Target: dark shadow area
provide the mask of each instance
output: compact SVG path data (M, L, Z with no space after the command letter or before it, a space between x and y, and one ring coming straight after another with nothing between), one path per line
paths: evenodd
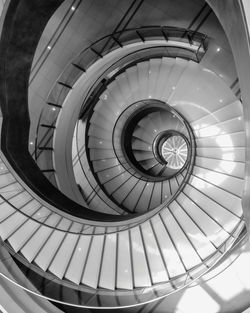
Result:
M0 43L0 102L3 115L3 121L1 139L1 148L8 160L10 164L26 184L38 195L46 201L55 206L61 210L78 217L83 217L91 220L110 221L128 219L128 217L121 217L94 212L86 209L68 198L52 185L43 175L28 151L28 145L30 121L28 106L28 86L31 67L37 45L44 28L51 16L64 0L36 0L32 1L26 0L12 0L9 6L6 17L4 22L2 35Z

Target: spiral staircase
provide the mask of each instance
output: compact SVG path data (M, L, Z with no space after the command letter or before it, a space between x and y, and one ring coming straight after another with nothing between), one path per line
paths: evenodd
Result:
M15 282L22 288L51 301L77 308L101 309L128 308L162 299L188 286L219 264L246 235L246 225L242 207L245 178L246 133L242 103L219 75L201 64L207 48L204 42L198 43L198 34L183 30L170 29L162 28L131 29L129 34L112 34L113 43L105 53L99 50L101 39L84 51L85 57L90 50L98 60L84 67L82 55L78 55L70 64L74 71L66 69L48 95L47 104L39 119L36 149L32 159L27 151L27 131L23 125L12 133L9 129L15 123L26 118L22 111L12 122L6 122L9 110L3 105L3 117L0 162L0 234L3 246L15 264L27 278ZM72 109L72 115L67 117L71 105L79 96L79 91L89 82L84 99ZM22 10L12 1L6 21L11 21L11 9L22 17ZM63 135L67 133L65 146L61 146ZM17 142L26 133L26 142ZM64 176L60 176L60 168L66 169ZM61 125L66 119L70 129ZM65 192L70 184L73 192ZM6 274L6 279L13 281L11 277ZM46 115L49 109L52 118ZM70 177L66 181L61 177Z

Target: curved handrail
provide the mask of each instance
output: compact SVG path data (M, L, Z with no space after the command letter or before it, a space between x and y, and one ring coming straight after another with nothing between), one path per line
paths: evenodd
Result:
M120 72L113 69L120 68L120 64L128 64L128 60L133 56L133 62L138 62L142 59L140 55L144 56L142 60L145 60L145 53L147 55L147 59L151 57L170 56L172 48L174 49L174 53L170 57L176 57L176 47L156 47L144 48L128 54L117 61L113 64L111 64L109 68L97 78L93 85L89 89L83 101L83 110L87 111L92 110L93 104L97 101L95 101L98 96L100 88L100 84L103 84L103 88L107 84L114 79L114 77ZM178 56L181 52L182 57L186 57L186 59L190 60L198 61L192 55L189 50L183 47L178 47ZM89 185L92 189L92 194L93 198L97 196L97 197L101 198L100 197L98 192L96 192L95 186ZM89 102L88 100L91 96L91 101L89 105L90 109L85 107ZM51 153L51 158L52 160L53 150L48 150L47 153ZM102 82L104 77L110 77L104 83ZM52 128L50 132L54 132L56 129ZM56 171L52 175L56 176ZM79 154L77 159L80 159ZM115 208L109 207L113 210ZM82 168L81 161L80 163ZM84 174L83 167L82 169ZM79 114L82 115L82 113ZM128 66L130 65L125 65ZM79 147L78 150L79 152ZM103 201L106 202L108 201Z
M66 216L60 212L59 213L60 216L64 216L73 223L85 225L78 231L70 231L68 227L65 229L57 228L58 231L62 231L68 233L76 234L80 234L88 236L93 235L107 235L112 233L116 233L131 229L148 220L159 214L162 209L166 208L166 203L163 203L155 209L146 213L134 216L128 219L118 221L108 222L102 221L102 222L79 219L70 216ZM8 172L11 174L14 179L13 184L19 183L20 188L20 192L25 191L30 194L31 198L36 200L41 206L45 206L49 211L48 216L54 212L56 213L55 209L46 204L40 199L36 196L35 198L33 191L32 193L27 187L22 185L19 181L20 179L11 173L11 171L8 171L8 162L3 155L1 157L4 162ZM0 196L6 203L21 214L36 222L49 228L55 229L55 227L46 224L46 219L43 223L40 220L33 217L22 212L21 208L18 208L13 204L4 196L2 191ZM186 175L176 194L176 198L183 189L188 179L189 175ZM191 174L192 170L189 166L188 170ZM93 232L88 231L91 229L93 230ZM194 159L194 152L192 156ZM5 186L0 187L4 188ZM243 215L240 217L243 218ZM100 229L101 226L102 232Z
M143 54L146 52L147 54L147 58L134 59L133 62L126 65L125 68L130 67L134 63L147 60L152 57L161 57L163 56L170 57L169 50L172 48L176 49L175 47L171 47L167 46L167 55L162 50L159 56L158 49L162 49L166 47L158 47L144 48L138 51L130 53L110 66L106 72L101 74L88 91L83 101L83 108L87 111L92 111L93 107L96 102L99 91L99 85L104 77L108 77L110 78L104 82L103 88L112 81L120 72L124 70L124 69L116 71L114 68L120 68L120 62L126 63L126 59L135 53L137 55L141 53ZM197 61L197 59L192 57L192 55L186 53L191 51L186 48L182 47L178 47L178 54L183 51L182 57L184 58L186 54L186 59L189 60ZM89 97L91 97L90 109L88 108L84 108L84 104L88 101ZM98 198L99 195L94 188L91 183L90 186L92 187L92 191ZM172 56L171 57L176 57L176 50ZM151 51L153 50L157 50L157 53ZM81 159L78 152L78 159ZM114 73L111 77L110 73ZM82 170L84 171L80 162ZM148 56L149 52L151 56ZM56 171L54 174L56 175ZM53 153L53 151L50 152ZM79 147L78 150L79 152Z
M103 37L83 50L65 69L59 79L52 88L48 97L47 102L48 105L42 111L39 118L39 122L37 126L35 144L35 148L33 155L39 166L39 158L42 152L44 151L48 152L50 156L49 159L50 167L42 170L53 174L53 159L50 154L53 149L50 143L53 136L55 123L64 100L76 81L95 61L117 48L120 48L127 44L134 42L143 41L142 38L146 40L163 40L169 42L173 39L183 43L188 43L190 47L189 53L192 50L197 62L200 60L201 55L205 50L206 35L196 32L174 27L160 26L145 26L143 27L127 29ZM104 50L101 55L98 51L100 47L107 39L113 42L111 46L106 45ZM196 47L195 53L191 48L191 47ZM44 119L46 123L43 122L43 117L46 116ZM87 59L86 63L82 64ZM51 119L50 123L47 122Z
M147 111L150 106L150 102L154 103L154 106L152 107L152 111L156 109L166 110L174 114L185 126L188 133L191 146L192 147L194 146L194 150L191 148L191 153L188 154L188 158L185 166L179 171L173 174L174 177L180 172L181 172L188 168L191 160L192 160L191 156L195 149L195 142L193 133L187 122L180 113L175 110L168 104L157 99L149 98L151 99L141 100L136 103L140 106L132 113L131 118L139 112L145 106L147 106ZM134 106L135 102L126 108L117 118L112 135L112 143L116 157L119 161L121 166L125 168L123 164L120 160L120 156L117 153L116 142L115 137L121 136L123 141L125 141L124 137L125 133L119 134L121 127L116 127L125 112ZM148 176L148 179L155 182L157 181L161 181L172 178L172 176L156 178L152 178L151 176ZM146 180L148 175L142 172L139 175L141 180ZM131 160L126 156L126 152L124 150L124 154L126 158L128 163L135 169L133 164ZM131 176L138 177L135 175L130 172ZM126 124L131 122L129 120ZM118 145L118 151L120 147Z
M0 273L1 276L15 285L31 293L48 300L81 308L100 308L100 303L106 303L105 307L102 304L102 309L119 308L123 308L136 306L140 304L145 304L157 301L189 285L205 274L222 260L228 252L240 245L242 241L246 238L247 232L241 231L238 238L231 241L226 250L222 248L228 244L224 241L210 257L204 259L202 263L190 269L185 273L169 279L169 281L154 285L150 287L135 288L134 290L116 290L115 295L117 306L113 306L113 302L105 301L106 297L108 300L112 294L114 296L113 291L101 289L94 290L84 285L77 285L66 280L60 280L53 275L43 271L34 264L30 263L22 256L18 254L6 243L1 243L16 262L18 261L31 272L31 278L27 272L27 280L21 281L5 274ZM46 282L49 282L49 287L53 286L54 290L66 291L64 292L55 292L51 295L51 288L45 289ZM35 288L31 289L30 280ZM231 234L235 235L235 229L234 229ZM73 296L77 291L77 297ZM212 256L216 259L211 261ZM79 294L85 295L82 298ZM243 223L241 218L239 223ZM42 278L42 287L40 284ZM63 295L67 295L66 299ZM73 300L77 299L77 303ZM227 241L232 238L230 237Z
M186 174L178 189L178 191L164 202L165 207L169 205L179 194L183 189L191 174L194 162L195 156L195 142L194 135L191 128L181 114L175 111L174 112L184 124L188 133L191 148L190 150L189 159L182 171L187 170ZM118 122L125 112L131 108L134 104L129 105L124 111L122 111L118 117L113 129L112 134L112 140L113 150L116 157L122 167L127 171L127 169L121 161L117 153L116 148L114 136L115 129ZM90 124L90 119L93 113L93 108L96 103L99 99L94 98L92 103L92 107L91 114L89 114L86 122L85 141L87 145L88 139L88 131ZM86 152L89 168L91 168L94 177L96 181L99 181L98 177L92 167L92 163L91 163L89 154L87 148ZM130 175L137 178L147 181L147 177L141 173L136 174L130 171L129 170ZM110 80L106 82L107 86L111 80L112 82L120 73L123 69L117 72L113 76ZM170 107L169 108L170 111L174 111L171 107L165 103L162 103L162 108ZM78 158L81 165L82 171L83 169L81 159L78 152ZM103 192L108 196L109 196L104 188L100 187ZM112 197L112 201L118 206L120 206L119 202L118 204ZM147 100L142 100L137 102L143 104ZM99 196L98 192L93 189L96 195ZM136 111L138 111L142 108L139 106ZM150 99L150 101L154 101L154 99ZM154 211L155 210L159 211L155 207ZM124 207L123 210L127 210ZM130 164L128 160L126 161ZM160 104L157 105L160 106ZM164 180L164 178L161 179Z
M120 214L122 213L116 209L116 208L111 207L103 198L103 197L100 196L98 190L97 192L95 188L92 184L87 174L86 174L82 163L80 154L79 150L78 130L79 123L77 123L76 130L76 139L77 155L77 159L80 165L82 172L85 177L85 178L89 185L92 189L92 190L91 194L92 192L95 196L93 198L96 196L106 205L110 207L109 208L115 211ZM86 200L87 204L88 204L87 198ZM98 187L98 184L97 185Z

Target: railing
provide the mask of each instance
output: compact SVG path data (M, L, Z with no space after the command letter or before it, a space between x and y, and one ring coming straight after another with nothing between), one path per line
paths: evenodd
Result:
M55 229L54 227L47 223L47 218L53 213L60 215L64 215L71 223L82 224L85 226L75 231L71 231L67 225L62 228L56 228L60 231L75 234L90 235L90 228L92 230L91 234L96 235L110 234L124 231L133 228L157 214L162 209L167 205L165 203L161 204L157 209L141 215L135 215L134 217L130 215L124 216L113 215L111 221L104 220L100 221L81 219L67 215L58 210L47 203L26 186L19 176L14 175L7 160L1 152L0 155L0 162L4 163L2 171L1 175L8 175L8 182L0 186L0 198L11 207L22 215L41 225L51 229ZM47 216L40 217L32 216L20 210L25 206L35 199L34 205L40 208L43 206L48 210ZM18 208L15 203L12 203L12 199L23 193L29 194L30 198L27 202L21 204Z
M189 60L197 61L196 57L192 53L191 51L185 48L165 47L152 47L150 48L144 48L136 53L132 53L124 57L114 64L104 73L98 78L88 92L83 102L83 105L80 114L80 119L83 119L91 114L94 106L98 100L101 93L105 90L107 85L122 71L131 66L135 63L157 57L176 57L177 51L179 57L185 58ZM90 180L85 173L81 160L79 152L77 157L79 161L82 171L92 190L91 196L93 197L96 196L102 198L96 190L96 184L93 185ZM124 63L127 65L118 71L113 70L120 67L120 63ZM82 147L77 146L78 151L80 151ZM133 59L132 63L128 63L130 59ZM102 79L105 77L109 77L109 79ZM79 123L77 123L77 128L78 130ZM109 75L114 72L113 76ZM78 144L78 139L76 141Z
M7 160L1 152L0 154L0 160L5 164L3 171L0 175L4 175L7 174L12 176L7 178L12 180L10 184L9 180L6 184L2 184L0 188L0 198L5 202L11 207L16 210L21 214L27 217L35 222L52 229L55 228L49 224L47 224L46 219L50 214L55 213L61 216L65 214L50 205L40 198L31 190L27 187L20 177L13 174L9 164ZM166 207L166 203L162 203L158 208L141 215L135 215L134 217L130 215L124 216L113 216L111 221L104 220L100 221L81 219L68 215L64 216L73 223L82 223L85 227L76 231L70 231L68 227L64 228L56 228L59 230L67 233L88 235L90 234L89 230L92 229L92 235L100 235L121 232L125 230L131 229L144 222L148 220L159 213L163 209ZM39 208L45 206L48 210L48 215L46 215L44 221L40 221L41 217L36 218L25 213L20 209L33 199L36 201ZM25 192L29 194L31 199L19 207L12 203L12 199L18 194L23 194L21 193ZM181 191L187 179L184 179L177 193L178 195ZM9 194L14 192L14 196L9 196ZM15 190L19 192L15 194ZM194 154L191 156L194 157Z
M0 35L2 31L2 27L4 22L5 15L7 11L10 1L11 0L1 0L0 3Z
M7 251L1 251L1 256L8 267L10 274L0 274L3 278L24 290L38 296L63 305L72 305L79 308L103 308L101 309L120 308L118 309L134 306L141 304L146 304L163 298L189 285L225 259L225 257L231 250L238 248L246 239L247 233L245 228L238 236L237 240L231 241L227 248L230 248L229 252L223 253L222 245L212 256L216 259L211 261L210 257L204 260L203 264L196 266L185 273L174 278L165 283L158 284L152 287L136 288L130 291L126 290L120 290L110 291L103 289L95 289L89 288L83 285L77 285L65 280L61 280L50 274L41 270L33 264L28 262L25 258L15 252L8 244L1 242ZM20 268L26 278L22 279L15 277L15 269L11 270L11 267L16 265ZM11 254L15 263L9 258Z
M36 133L35 146L33 156L43 172L50 179L52 183L56 185L55 173L53 163L53 137L56 125L56 121L64 102L65 98L72 89L75 83L78 79L90 66L110 52L118 48L121 48L132 43L152 41L165 41L168 47L165 47L165 55L168 56L182 57L199 62L206 49L206 35L200 33L179 28L163 26L151 26L124 30L106 36L100 39L82 51L66 68L58 80L52 88L47 100L46 105L43 109L40 115Z
M173 194L167 198L167 201L162 202L166 208L176 197L183 189L190 176L192 172L195 156L195 141L193 133L189 125L181 115L175 111L168 105L164 103L150 99L149 101L145 100L139 101L136 103L136 107L133 103L125 109L117 118L117 120L112 131L112 144L114 153L121 167L126 171L128 171L131 176L146 182L156 182L163 181L169 178L164 177L154 178L154 179L143 172L138 171L138 169L134 167L130 160L126 157L126 153L123 148L121 142L117 139L122 137L123 124L127 121L127 116L133 116L146 107L149 108L150 104L154 104L154 108L158 109L167 110L170 112L174 113L185 126L188 133L188 138L190 145L188 160L185 167L181 171L187 170L185 175L179 185L178 191ZM119 207L120 206L123 210L127 212L127 209L115 200L106 190L102 185L99 180L98 176L95 172L94 168L90 159L89 150L90 149L86 149L86 155L88 163L88 166L93 174L95 181L99 183L101 190L105 193L107 197L111 197L112 201ZM90 124L91 114L88 115L85 137L86 147L88 144L88 131ZM84 174L84 170L82 165L81 158L78 153L79 161ZM100 197L98 192L93 187L93 192ZM119 155L118 151L123 151L122 158ZM95 104L95 100L97 101L98 99L93 99L93 105ZM125 155L126 162L123 161ZM151 192L153 195L154 187ZM118 123L121 122L122 126ZM158 212L156 208L154 209Z
M82 307L99 307L101 302L102 306L113 305L113 302L109 301L110 297L117 300L118 306L123 307L151 302L164 297L169 294L188 285L205 273L224 257L225 253L232 247L235 242L239 240L239 236L244 228L244 220L242 215L238 222L225 240L221 245L217 247L216 251L201 261L201 263L190 269L186 273L170 279L169 281L146 288L136 288L132 291L117 290L114 292L101 289L94 290L83 285L78 286L65 280L60 280L51 274L44 272L35 265L30 263L21 255L17 253L10 247L8 243L4 244L10 253L22 264L27 270L27 277L34 283L34 288L30 288L29 280L13 282L12 277L4 276L5 278L26 290L50 300ZM142 222L142 216L127 222L114 223L96 222L92 222L82 221L82 226L78 232L70 232L69 228L57 229L66 234L69 233L79 233L85 236L90 236L107 235L111 233L116 233L134 227ZM45 217L35 218L24 213L21 209L23 205L19 207L13 204L9 195L11 187L16 188L20 188L20 194L24 191L30 193L31 199L25 205L34 199L40 203L40 207L46 204L24 186L20 184L8 168L8 161L2 156L3 161L6 165L6 169L2 169L1 175L9 174L13 177L11 184L9 182L1 185L1 199L18 212L44 227L44 226L55 230L56 228L46 223L46 217L50 216L51 212ZM159 212L152 211L153 214L145 214L146 220ZM46 288L47 284L51 287L52 285L55 292L51 293L51 288ZM92 227L93 231L89 232L89 227ZM66 292L56 292L63 289ZM47 209L51 210L48 204ZM102 225L102 231L99 230ZM76 298L78 302L75 302Z
M79 147L79 142L78 138L79 130L78 132L79 123L77 123L76 130L76 153L77 151L75 163L78 162L80 166L81 170L81 174L85 179L85 180L91 188L91 192L88 193L90 194L84 195L84 200L86 201L87 205L90 205L91 201L96 197L103 203L103 212L105 212L105 206L117 213L122 214L124 213L123 210L116 206L116 204L111 205L108 203L113 202L105 198L105 193L101 194L100 192L101 188L96 180L96 177L94 176L92 171L89 171L90 168L88 164L87 158L86 157L87 166L85 166L85 162L83 165L82 158L82 154L86 155L85 154L85 149L86 149L85 145L81 147Z

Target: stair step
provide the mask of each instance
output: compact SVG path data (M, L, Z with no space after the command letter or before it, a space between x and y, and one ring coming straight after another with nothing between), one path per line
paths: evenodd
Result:
M196 139L196 143L198 148L203 147L223 148L232 147L244 147L245 145L245 133L243 132L235 132L237 133L219 135L217 136L213 136L205 138L198 138Z
M117 263L117 274L116 287L122 289L132 290L134 285L134 282L132 268L132 259L130 242L129 233L128 231L118 232Z
M162 194L162 183L160 182L158 182L154 184L154 186L150 202L149 206L149 210L150 210L157 207L161 204Z
M103 255L102 264L99 282L99 287L111 290L115 290L116 280L116 260L117 238L117 234L109 234L111 235L106 235L105 246Z
M104 235L100 235L98 236L93 236L87 259L82 278L82 283L93 288L97 288L98 285L99 273L101 266L103 249L104 245Z
M241 179L220 173L210 170L196 166L194 166L193 171L193 175L198 177L202 179L206 182L208 182L215 185L224 190L228 191L228 192L233 194L236 196L241 197L242 192L244 184L244 181Z
M135 187L136 183L138 183L138 178L132 176L128 179L130 180L125 181L112 195L112 196L118 203L122 203L122 202L127 196L131 190Z
M91 245L92 237L91 235L87 236L82 236L77 237L79 238L71 258L70 263L65 274L65 278L70 280L77 284L79 284L81 279L82 273L87 257L90 246Z
M139 87L138 98L143 99L147 99L148 97L148 88L149 70L149 63L148 61L144 61L137 64L138 78L138 83Z
M195 121L191 123L191 127L195 130L203 129L205 127L209 126L229 120L234 119L232 118L243 116L243 112L242 103L238 100L228 104L227 104L217 110L213 112L208 112L207 114L204 112L206 115Z
M176 90L178 83L182 76L185 70L189 63L188 61L180 58L176 58L175 61L175 63L168 77L166 76L165 77L165 85L163 89L163 94L162 92L161 100L167 103L169 103L169 99Z
M190 242L174 217L174 215L168 211L164 210L161 215L165 225L168 230L169 234L171 237L186 269L188 270L197 265L201 262L201 260L197 253L192 246ZM170 204L170 208L172 208L173 204L174 203Z
M161 59L150 59L149 62L149 73L148 88L149 86L148 93L148 97L146 98L156 98L156 91L157 81L160 70L161 63Z
M58 249L62 243L66 234L65 232L61 231L60 230L60 229L64 229L69 230L72 224L72 222L65 218L63 218L58 225L58 230L53 230L53 232L46 243L46 244L40 251L35 260L35 263L38 265L45 271L47 270L50 264Z
M199 224L196 224L195 220L191 218L190 217L187 212L185 208L180 205L181 202L184 206L184 202L180 201L182 200L181 196L178 200L179 201L174 201L170 206L175 217L179 222L181 227L192 243L195 248L195 249L203 260L207 258L212 253L216 252L216 248L215 247L212 243L209 238L201 228Z
M145 248L151 275L153 284L164 282L168 281L168 276L164 262L161 256L161 253L152 228L150 222L146 222L141 225L141 233L145 244Z
M106 159L94 161L92 162L93 166L95 172L99 172L104 170L107 169L120 165L119 160L118 162L117 158L112 158L114 159Z
M242 212L241 199L233 194L221 189L215 185L212 184L192 175L191 174L189 184L197 189L202 191L206 193L206 195L222 206L238 216L242 216Z
M195 135L199 138L204 137L216 136L224 134L230 134L232 133L244 131L244 124L242 118L243 117L238 117L228 120L209 126L203 128L195 131Z
M239 222L239 218L229 210L213 200L200 191L196 189L192 186L188 184L185 187L183 191L178 197L178 201L187 212L187 208L194 206L194 204L199 204L198 199L203 203L202 208L207 215L213 218L217 222L221 225L223 225L224 229L228 232L232 231L234 226ZM195 214L195 209L194 212Z
M195 164L199 167L206 168L210 170L213 170L217 172L231 176L233 176L237 177L241 179L244 179L245 173L245 164L241 162L229 161L222 160L204 157L201 157L197 156L195 160Z
M163 99L163 95L165 88L165 87L168 83L169 78L171 74L173 68L175 64L175 59L173 58L162 58L160 69L156 86L155 95L157 98L158 99Z
M49 237L53 230L53 227L57 224L61 217L56 214L51 213L47 208L44 208L42 219L46 221L46 225L51 226L51 227L44 226L40 224L36 231L25 244L22 248L21 252L26 258L29 262L32 262L42 248L46 241Z
M149 208L150 203L153 191L154 183L146 183L146 184L142 192L135 208L135 212L140 213L140 212L142 213L148 210Z
M232 161L244 163L245 161L245 148L243 147L222 147L224 148L217 147L213 147L211 150L211 147L198 147L197 146L196 151L197 156L202 157L212 158L223 161L223 160L228 161Z
M164 225L162 220L159 215L156 215L152 220L152 226L156 237L156 241L157 241L165 263L167 268L169 278L172 279L171 278L185 273L186 271L181 260L179 255L169 235L165 226Z
M119 87L119 85L117 81L115 79L114 81L110 83L107 87L110 93L110 95L112 99L109 100L111 100L111 104L113 104L113 101L120 109L121 107L121 112L127 105L126 98L124 98Z
M110 181L106 183L105 184L105 188L110 195L122 186L124 182L128 180L132 175L124 170L124 171L120 173L120 174Z
M211 242L212 242L218 247L228 238L228 234L222 227L218 222L212 215L208 214L207 208L205 206L206 201L203 205L201 204L198 205L188 197L183 195L181 195L178 199L179 202L186 212L200 228L204 232Z
M131 247L132 259L134 278L134 286L137 287L148 287L152 285L147 261L144 249L138 249L138 247L143 247L142 236L141 238L141 233L138 227L130 229L131 239Z
M68 264L71 258L71 256L74 250L74 248L78 241L79 234L76 234L68 233L64 238L58 249L56 254L53 260L48 269L48 270L61 279L62 279L67 269Z

